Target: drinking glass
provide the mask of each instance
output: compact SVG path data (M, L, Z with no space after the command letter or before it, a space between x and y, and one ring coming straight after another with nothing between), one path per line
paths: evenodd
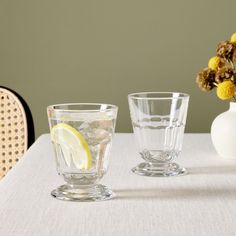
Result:
M133 172L140 175L149 176L171 176L182 175L186 173L185 168L180 167L178 164L173 162L180 154L182 148L183 138L188 106L189 96L188 94L173 92L144 92L138 93L129 94L128 97L130 112L134 134L139 148L139 153L145 162L140 164L132 169Z
M58 174L62 176L66 183L52 191L51 194L55 198L63 200L80 201L94 201L110 199L114 196L113 192L107 187L98 183L105 173L107 173L109 156L112 142L112 138L114 133L118 107L114 105L104 104L80 103L65 104L52 105L47 108L51 137L55 154L56 165Z

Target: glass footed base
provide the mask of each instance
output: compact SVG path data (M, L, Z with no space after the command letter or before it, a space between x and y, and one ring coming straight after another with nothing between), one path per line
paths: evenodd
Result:
M54 197L60 200L73 201L85 202L88 201L101 201L110 199L114 197L114 194L110 189L103 185L96 185L92 187L88 188L81 188L81 185L79 189L78 186L69 185L65 184L52 191L51 194Z
M187 172L185 168L183 168L179 167L179 165L175 163L159 164L161 163L155 164L154 164L143 162L145 163L142 163L132 169L133 172L139 175L145 176L158 177L166 177L183 175L187 174Z

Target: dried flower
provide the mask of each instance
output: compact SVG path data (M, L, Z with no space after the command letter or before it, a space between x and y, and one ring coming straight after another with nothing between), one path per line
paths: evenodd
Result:
M235 33L233 34L232 35L230 41L231 43L235 44L236 42L236 33Z
M204 91L209 91L213 89L215 87L214 82L215 84L215 71L209 68L206 68L204 69L198 73L198 75L196 79L196 83L198 84L199 88L203 90Z
M217 47L217 55L211 58L208 62L208 67L199 72L196 79L196 82L201 90L206 91L210 91L216 87L216 94L220 99L224 100L232 98L235 103L236 101L236 65L235 67L236 61L236 32L231 36L230 40L220 42Z
M222 83L223 81L233 79L234 77L234 70L230 67L225 66L225 67L219 69L216 73L215 81L218 83Z
M228 41L222 41L224 42L220 42L217 47L217 56L218 56L227 60L232 60L233 55L235 47L234 48L234 44L233 44Z
M221 62L221 61L220 57L216 56L211 58L210 59L208 63L208 67L211 69L216 71L220 66Z
M233 53L232 60L233 63L236 63L236 46L235 49Z
M233 82L229 80L228 80L226 81L225 81L219 84L217 88L217 95L220 99L225 100L229 99L233 97L236 90L236 88Z

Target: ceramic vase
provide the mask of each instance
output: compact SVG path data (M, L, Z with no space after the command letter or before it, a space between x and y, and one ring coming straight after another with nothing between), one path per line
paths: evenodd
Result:
M230 101L230 105L229 110L226 111L217 116L214 120L211 127L211 136L212 142L218 155L226 159L235 159L236 161L236 103Z

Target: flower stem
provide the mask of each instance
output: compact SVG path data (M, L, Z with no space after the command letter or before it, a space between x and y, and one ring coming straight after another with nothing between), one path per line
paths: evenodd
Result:
M231 61L233 60L227 60L228 62L231 66L233 70L235 70L235 66L233 62Z
M236 102L236 98L234 94L233 98L233 102Z

